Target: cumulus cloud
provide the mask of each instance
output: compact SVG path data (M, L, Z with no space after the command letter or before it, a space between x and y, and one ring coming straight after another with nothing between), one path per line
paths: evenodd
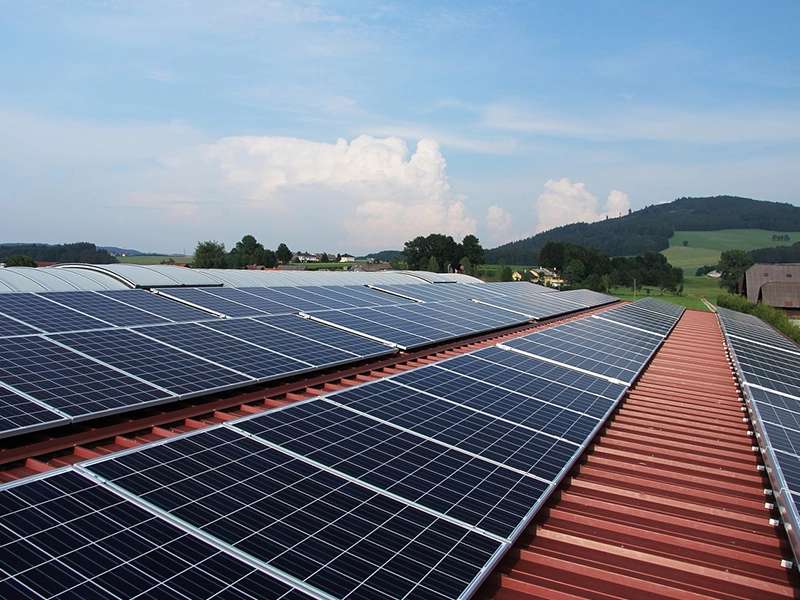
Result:
M491 245L508 241L508 236L512 223L512 219L511 214L499 206L495 205L491 205L488 209L486 219L487 229L489 236L487 242Z
M539 221L537 233L574 222L593 222L608 217L615 217L627 212L630 207L628 196L624 192L612 190L604 207L600 209L598 199L586 190L585 184L577 182L573 184L569 179L563 177L560 181L548 180L545 184L545 191L537 198L536 209Z
M446 162L435 140L421 140L412 155L403 140L392 136L384 139L363 135L349 142L341 138L335 143L323 143L289 137L243 136L224 138L209 146L206 153L206 162L219 169L230 194L246 200L250 210L268 211L300 227L339 230L340 240L361 248L379 248L400 247L405 240L435 232L445 233L459 239L476 229L475 221L467 217L464 201L451 193L446 173Z

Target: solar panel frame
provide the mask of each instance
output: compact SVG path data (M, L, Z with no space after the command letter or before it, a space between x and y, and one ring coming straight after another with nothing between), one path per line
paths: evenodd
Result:
M40 295L68 308L90 315L114 326L123 327L128 326L147 325L170 322L168 319L124 303L119 302L114 298L91 291L73 291L71 292L45 292Z
M32 432L69 423L70 419L52 408L31 399L22 393L0 386L0 439Z
M406 331L375 320L376 315L368 311L372 310L367 308L344 311L331 311L307 313L303 315L315 321L381 342L404 350L433 343L436 339L416 332Z
M229 317L244 317L264 315L269 313L217 294L207 291L203 288L170 288L158 290L158 294L173 300L217 314Z
M24 323L19 320L3 314L0 314L0 339L10 337L39 334L44 331Z
M120 290L98 291L99 295L111 298L122 303L156 315L172 322L195 322L201 320L211 320L219 317L207 312L170 299L158 294L139 289L131 289L127 290Z
M14 293L12 294L0 294L0 313L13 318L43 332L50 333L68 331L85 330L110 327L112 324L82 313L52 301L40 293Z

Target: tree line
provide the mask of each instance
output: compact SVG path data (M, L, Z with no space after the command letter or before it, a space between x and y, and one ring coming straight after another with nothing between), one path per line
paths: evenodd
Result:
M475 235L466 235L459 244L452 236L441 234L431 234L427 236L419 236L405 243L403 253L408 268L412 270L423 270L433 272L461 272L472 275L476 272L477 267L485 263L485 252Z
M548 241L542 248L539 254L539 265L557 272L565 282L565 288L584 288L608 293L617 287L628 287L640 289L646 286L656 288L666 292L679 293L683 292L683 270L669 264L665 256L656 252L650 252L630 257L610 257L607 253L595 248L588 248L569 242Z
M199 242L195 249L192 266L198 268L220 268L243 269L250 265L259 265L270 268L291 262L293 254L285 243L280 243L275 251L265 248L254 236L247 234L229 251L226 251L224 243L216 241L207 241Z
M60 244L0 244L0 261L9 266L36 266L37 262L71 263L106 264L117 263L117 259L106 250L98 249L93 243L81 242L80 243Z

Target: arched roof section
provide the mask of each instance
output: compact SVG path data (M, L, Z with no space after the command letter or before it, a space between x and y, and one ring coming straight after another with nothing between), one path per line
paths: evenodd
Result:
M41 269L30 267L7 267L0 270L0 281L12 291L17 292L71 291L78 289L74 286L61 279L35 273Z

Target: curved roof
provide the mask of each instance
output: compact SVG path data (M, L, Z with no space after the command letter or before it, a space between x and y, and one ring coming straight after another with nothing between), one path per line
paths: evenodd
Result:
M34 292L57 291L94 290L121 289L127 287L105 276L98 276L92 277L80 272L59 270L49 267L38 268L26 267L10 267L0 269L0 292Z

